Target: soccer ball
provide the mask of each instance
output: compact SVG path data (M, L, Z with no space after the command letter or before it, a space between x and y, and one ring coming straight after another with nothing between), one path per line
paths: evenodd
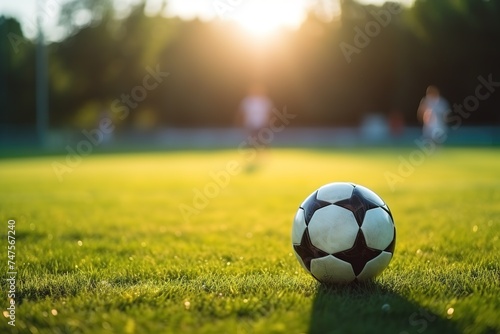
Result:
M295 255L303 268L319 281L325 283L346 283L371 279L381 273L388 265L394 253L396 232L391 211L381 198L372 191L360 185L339 182L324 185L307 197L298 210L293 221L292 234L292 242Z

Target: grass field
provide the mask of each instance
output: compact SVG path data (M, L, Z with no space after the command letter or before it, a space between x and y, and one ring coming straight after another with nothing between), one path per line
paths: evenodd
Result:
M407 173L391 189L384 175L388 172L396 174L401 165L398 157L409 158L412 150L275 150L267 153L251 169L244 160L251 156L235 151L142 153L88 156L59 182L51 167L54 161L64 162L65 156L0 159L1 277L7 277L8 219L15 219L15 264L17 272L15 290L15 327L8 324L9 284L2 278L0 333L410 333L500 333L500 285L500 149L449 148L441 150ZM359 285L330 287L322 286L302 269L292 253L290 235L293 216L302 200L319 186L332 181L349 181L367 186L379 194L389 205L395 218L397 237L395 256L387 269L373 282ZM390 312L382 311L382 304L390 304ZM212 180L219 177L219 186Z

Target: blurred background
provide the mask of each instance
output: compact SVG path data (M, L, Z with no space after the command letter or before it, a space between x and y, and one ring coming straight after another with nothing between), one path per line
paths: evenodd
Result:
M0 147L3 153L24 148L64 152L65 148L86 138L100 148L139 147L237 147L242 136L237 119L238 109L250 86L258 81L279 111L285 108L296 117L274 139L273 145L304 145L409 144L421 134L421 125L417 117L417 109L428 85L436 85L451 107L465 103L471 111L460 114L454 110L455 119L446 144L499 144L500 106L500 49L500 2L492 0L457 0L384 2L378 1L328 0L261 1L257 0L140 1L111 0L23 0L0 4ZM482 84L480 92L486 98L478 98L478 87Z

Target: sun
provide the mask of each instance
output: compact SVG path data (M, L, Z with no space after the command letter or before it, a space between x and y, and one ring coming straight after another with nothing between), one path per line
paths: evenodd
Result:
M265 37L273 34L282 28L298 28L304 18L305 13L303 1L295 0L251 0L246 2L242 2L241 6L235 9L230 18L237 23L248 33L256 37Z

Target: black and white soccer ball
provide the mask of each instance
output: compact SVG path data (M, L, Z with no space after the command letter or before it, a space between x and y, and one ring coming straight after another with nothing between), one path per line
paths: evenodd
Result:
M324 185L310 195L300 206L295 216L292 229L292 243L295 254L300 264L314 277L319 281L325 283L346 283L371 279L381 273L388 265L392 258L395 246L396 232L391 212L389 208L379 196L369 189L362 186L350 183L337 182Z

